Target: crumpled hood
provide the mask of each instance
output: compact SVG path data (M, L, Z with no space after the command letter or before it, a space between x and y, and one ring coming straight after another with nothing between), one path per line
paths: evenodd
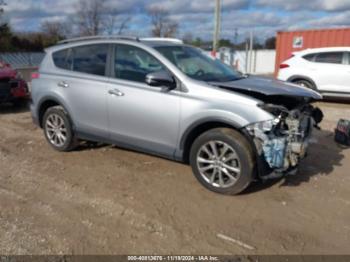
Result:
M227 89L231 89L234 91L243 93L249 95L249 93L255 93L260 94L266 96L285 96L292 97L309 98L313 100L320 100L323 98L319 93L312 90L282 81L264 77L249 76L249 77L234 81L228 82L210 82L210 84Z

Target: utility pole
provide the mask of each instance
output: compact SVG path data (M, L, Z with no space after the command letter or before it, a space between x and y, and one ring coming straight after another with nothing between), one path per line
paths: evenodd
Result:
M216 0L215 13L215 23L214 30L213 45L213 49L212 54L215 58L218 48L220 35L221 25L221 0Z
M235 28L234 31L234 44L237 45L238 45L238 28Z
M253 57L254 41L254 35L253 30L250 31L250 35L249 52L249 73L252 73L253 69Z

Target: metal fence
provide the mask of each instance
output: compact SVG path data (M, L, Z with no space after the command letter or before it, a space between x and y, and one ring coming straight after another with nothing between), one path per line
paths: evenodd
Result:
M40 52L17 52L15 53L0 53L0 61L10 64L12 68L16 69L20 69L38 67L43 59L45 54Z

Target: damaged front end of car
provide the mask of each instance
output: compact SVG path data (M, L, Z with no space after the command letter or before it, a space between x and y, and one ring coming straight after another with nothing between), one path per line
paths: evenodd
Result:
M246 127L245 130L253 140L256 149L258 166L259 177L263 179L277 178L289 174L295 174L299 163L307 154L307 150L312 133L314 127L318 128L318 124L323 120L323 112L318 108L311 105L308 100L303 101L305 102L294 104L291 109L286 106L267 103L258 106L275 117L271 120L252 124Z
M237 81L212 84L223 89L236 92L255 99L260 102L258 107L271 115L271 119L268 121L253 123L242 129L243 133L247 136L256 152L257 168L258 177L262 179L267 179L280 177L287 174L295 174L300 160L306 156L308 147L312 133L314 127L318 127L323 118L323 114L321 110L313 105L313 103L322 100L322 96L318 92L289 83L268 78L252 76L248 76Z

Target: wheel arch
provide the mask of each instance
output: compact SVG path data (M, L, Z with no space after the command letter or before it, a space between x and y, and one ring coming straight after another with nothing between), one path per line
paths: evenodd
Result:
M189 163L189 158L191 147L196 138L205 132L215 128L230 128L235 130L239 132L246 137L246 134L241 130L242 126L230 120L222 118L206 118L197 121L188 127L185 131L181 137L180 142L180 151L182 152L181 159L184 163Z
M313 80L309 77L302 75L294 75L290 77L287 80L287 82L293 82L299 80L304 80L309 82L313 85L316 90L317 90L317 86L314 80Z
M42 129L42 123L44 115L47 110L48 109L55 106L62 106L67 113L71 121L71 115L70 115L66 105L61 100L56 97L52 96L45 96L40 100L37 112L39 124Z

